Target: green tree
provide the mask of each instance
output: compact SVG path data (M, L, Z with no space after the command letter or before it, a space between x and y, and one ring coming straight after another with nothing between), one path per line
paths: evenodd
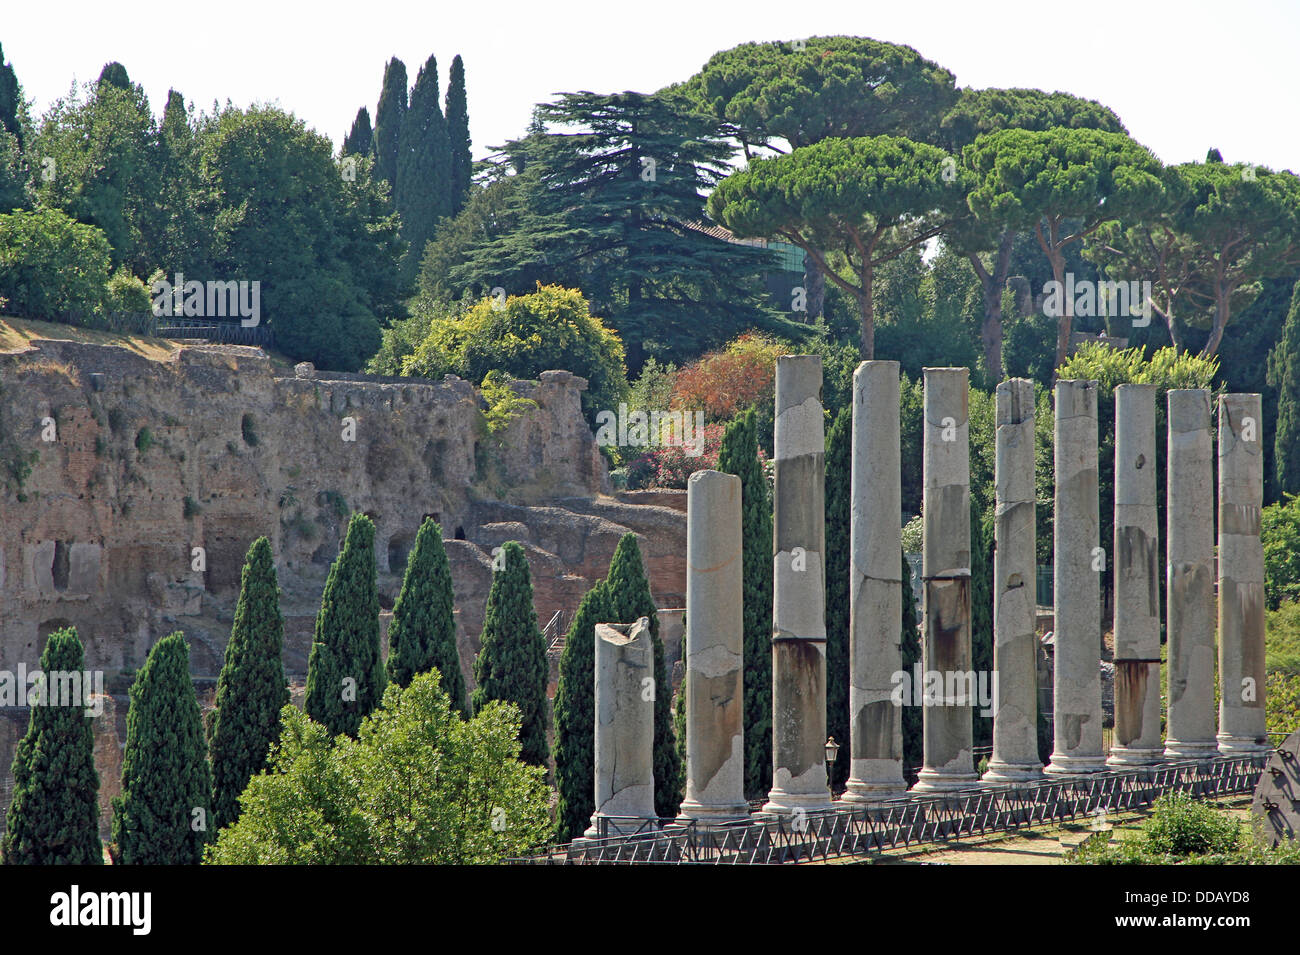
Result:
M402 122L397 159L397 177L392 194L401 220L402 236L409 246L401 267L405 279L413 278L418 268L425 246L442 218L451 212L451 157L446 121L441 111L436 57L431 56L418 72Z
M364 106L359 109L349 132L344 138L341 148L343 155L357 155L366 156L371 153L374 139L369 111Z
M1284 602L1300 600L1300 497L1288 492L1284 501L1268 505L1261 511L1261 535L1264 549L1265 581L1265 598L1269 610L1277 610Z
M214 832L226 826L239 816L238 798L252 777L266 767L268 755L279 734L279 713L290 700L282 661L283 641L283 619L280 611L278 582L270 541L262 536L251 544L241 574L241 586L223 667L219 677L214 708L208 721L208 745L211 756L213 784L212 807Z
M901 566L903 585L901 647L902 667L905 672L913 674L913 666L922 660L920 628L916 597L912 585L912 570L904 551L901 556ZM910 705L910 701L905 703L902 714L903 753L904 768L910 782L915 782L916 772L923 764L923 707Z
M189 648L179 630L163 638L153 647L130 690L130 705L122 767L122 794L113 800L114 814L112 829L115 863L157 865L198 864L209 836L212 783L198 702L189 671Z
M832 783L835 788L842 787L847 781L851 764L849 714L850 653L850 548L852 472L852 406L844 406L836 415L826 437L825 484L825 536L827 716L828 734L846 748L833 766Z
M680 804L683 766L679 758L672 726L672 697L658 621L657 610L645 572L635 533L629 532L621 538L611 562L607 579L608 607L613 616L613 623L633 623L642 617L649 618L654 659L655 694L654 699L654 767L656 812L662 818L676 816Z
M464 68L461 56L457 54L452 61L445 104L445 116L449 149L449 199L448 216L455 216L461 211L470 194L472 170L472 159Z
M146 236L148 243L145 251L150 262L167 272L197 273L207 270L212 248L212 224L201 215L199 207L199 159L196 132L182 94L172 88L169 93L159 130L155 157L159 189L151 215L152 225Z
M477 685L472 695L472 709L478 714L490 701L498 700L515 704L521 714L520 757L525 763L545 768L549 756L546 731L548 667L545 641L538 626L529 567L523 548L515 541L503 544L494 561L501 567L494 574L487 602L479 653L473 670Z
M376 707L381 699L386 682L379 637L379 607L374 550L374 524L367 515L353 514L342 549L331 567L324 588L309 659L305 712L335 735L346 734L355 738L364 717Z
M971 577L970 582L972 610L971 623L972 657L971 668L978 674L990 674L994 672L993 595L993 514L982 509L973 493L970 500L971 522ZM982 706L973 706L972 710L973 730L973 745L977 747L991 747L993 738L993 719L981 715Z
M437 670L415 676L406 689L390 683L380 708L363 720L358 740L336 737L292 707L282 710L284 729L269 772L255 777L241 799L241 820L221 832L204 861L223 865L284 864L492 864L525 852L544 840L549 823L544 770L520 762L520 716L513 704L489 703L469 720L461 719L441 687Z
M394 56L385 66L381 92L376 110L373 143L376 177L395 187L398 174L399 143L404 117L407 107L407 73L404 63Z
M755 412L751 409L728 424L722 440L717 469L740 477L742 492L742 541L744 640L744 691L745 793L747 800L764 797L771 785L772 763L771 652L773 583L772 510L768 485L759 457Z
M1300 282L1297 281L1281 337L1270 353L1268 364L1268 383L1278 392L1276 423L1274 438L1274 466L1279 493L1300 494Z
M614 620L604 580L597 582L581 600L568 630L560 659L557 689L554 701L555 762L558 797L556 812L556 839L569 842L583 834L594 811L594 738L595 728L594 683L595 624Z
M92 722L84 701L53 701L59 705L31 706L27 732L18 745L11 768L14 789L5 820L6 828L0 840L0 861L7 865L102 864L98 801L99 778L95 768ZM52 632L39 661L44 674L81 674L84 669L84 651L74 627Z
M12 63L5 62L2 47L0 45L0 128L14 136L21 150L25 134L22 122L24 111L24 103L21 87L17 79Z
M18 138L5 130L0 130L0 214L7 213L25 208L30 205L31 197L27 185L28 173Z
M465 687L457 644L452 579L439 524L427 517L419 529L405 568L402 587L395 603L389 630L389 652L386 665L388 681L404 687L417 675L436 668L443 677L443 687L458 712L468 715Z
M110 247L101 229L79 223L57 209L41 207L28 212L16 209L9 215L0 215L0 297L7 299L6 312L21 317L47 319L66 312L86 314L97 312L101 307L110 270Z

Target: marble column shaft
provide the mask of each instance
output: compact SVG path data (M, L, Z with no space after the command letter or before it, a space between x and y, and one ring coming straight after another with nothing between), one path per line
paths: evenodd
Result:
M1218 582L1218 611L1220 696L1218 750L1227 755L1268 751L1265 712L1265 613L1263 548L1261 538L1261 512L1263 504L1263 478L1262 407L1260 394L1228 394L1220 397L1218 420Z
M644 617L632 624L597 624L595 628L595 810L586 838L598 836L598 817L634 817L611 823L610 836L622 830L634 831L640 820L655 819L653 755L654 716L654 683L653 650L649 620Z
M744 797L743 589L741 478L713 470L696 471L688 480L686 614L685 654L686 742L686 792L680 811L683 818L709 821L748 817L748 806Z
M1100 675L1100 579L1106 556L1100 545L1097 416L1097 382L1088 380L1059 380L1055 392L1054 634L1054 750L1046 772L1056 774L1089 773L1104 769Z
M826 719L826 658L824 538L824 420L821 400L822 372L820 355L779 356L776 373L774 456L775 487L774 494L773 715L773 782L764 811L788 813L798 808L827 808L831 805L825 763Z

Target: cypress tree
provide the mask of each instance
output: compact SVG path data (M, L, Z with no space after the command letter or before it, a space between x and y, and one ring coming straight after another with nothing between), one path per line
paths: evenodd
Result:
M970 584L972 607L971 625L972 655L971 667L976 674L993 672L993 625L992 614L993 592L993 530L972 494L970 507L971 533L971 580ZM973 743L975 747L992 748L992 718L981 716L982 706L976 705L972 707L973 730Z
M112 829L117 864L171 865L199 863L208 838L209 812L212 784L197 697L189 673L189 649L180 631L163 638L152 648L131 689L122 774L122 794L113 800L115 814Z
M404 63L395 56L386 64L381 92L376 111L373 135L373 146L376 176L389 182L391 186L396 184L399 142L404 117L407 107L407 75Z
M363 718L380 704L386 683L379 637L379 609L374 552L374 526L368 515L354 514L350 521L345 542L327 577L310 653L305 708L307 715L327 728L332 735L346 734L355 738Z
M773 590L772 511L768 483L759 458L755 412L751 409L727 425L721 444L717 469L741 477L742 503L744 651L744 695L745 795L747 799L760 799L768 792L772 779L772 743L771 652Z
M849 695L850 659L849 648L850 606L849 599L852 443L852 405L845 405L837 414L826 438L827 448L825 467L825 577L826 603L827 731L843 747L832 769L832 780L835 787L845 786L851 765L849 715Z
M401 269L407 281L414 276L439 220L450 212L450 150L446 123L440 107L436 57L431 56L418 73L401 127L394 194L397 210L401 217L402 238L409 244Z
M569 841L582 835L594 811L594 628L597 623L610 621L612 617L605 582L599 581L583 596L568 630L560 661L557 690L554 702L556 779L558 793L556 837L559 841Z
M241 574L241 585L231 634L217 688L215 707L209 722L208 744L211 755L213 783L212 807L214 832L237 820L240 812L238 800L251 778L266 766L268 753L279 735L280 711L290 700L282 661L283 623L279 605L279 590L270 541L262 536L251 544Z
M347 155L357 155L368 156L371 152L373 144L373 134L370 116L367 108L363 106L358 110L350 131L344 139L342 145L342 154Z
M472 707L476 713L491 699L516 703L522 714L520 760L530 764L545 767L548 761L546 726L548 667L545 642L537 622L529 567L522 547L512 540L501 548L502 569L495 573L487 601L480 651L475 663L476 688L472 695Z
M913 673L913 665L921 661L922 655L918 608L912 585L912 571L904 550L900 549L902 578L903 582L901 652L903 670L909 674ZM905 701L902 717L903 739L903 759L906 778L910 784L916 782L916 772L923 764L923 708Z
M107 84L125 91L130 91L132 86L126 68L119 62L113 61L103 67L96 83L97 87Z
M99 778L94 765L94 743L91 718L85 715L85 699L78 705L31 706L27 733L19 743L11 768L14 785L13 796L5 820L7 827L0 842L0 861L7 865L102 864L102 847L98 832L98 797ZM40 661L42 672L83 672L84 652L74 627L53 632L48 639Z
M655 691L654 736L654 767L656 812L661 818L676 816L680 804L683 766L678 754L673 727L671 686L666 670L664 650L659 631L657 612L634 533L629 532L622 537L611 561L607 583L614 623L632 623L642 617L649 618L654 656Z
M464 681L457 646L452 579L439 525L430 518L426 518L419 529L405 571L402 587L394 606L389 632L389 652L386 666L388 681L406 688L414 676L435 668L439 671L442 687L451 700L453 707L468 716Z
M445 104L445 116L449 150L449 203L447 214L453 216L460 212L468 198L471 186L472 161L464 68L461 56L457 54L452 61Z
M3 48L0 46L0 126L16 138L21 149L23 142L23 133L19 121L22 99L20 88L12 64L4 62Z
M1268 383L1277 390L1277 420L1274 442L1274 466L1279 495L1300 493L1300 281L1295 286L1289 311L1280 337L1269 356L1268 367Z

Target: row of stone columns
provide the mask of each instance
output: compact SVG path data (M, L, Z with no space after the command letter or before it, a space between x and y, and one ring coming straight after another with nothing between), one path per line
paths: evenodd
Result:
M997 386L994 644L997 696L988 782L1008 782L1119 766L1265 749L1260 395L1223 395L1219 410L1219 733L1215 737L1210 422L1208 390L1168 392L1168 731L1162 745L1160 730L1160 614L1155 385L1135 384L1117 387L1114 508L1116 725L1109 761L1103 751L1100 676L1100 581L1107 554L1100 544L1096 381L1058 381L1055 394L1055 748L1044 771L1037 750L1037 686L1034 393L1031 381L1013 378ZM825 760L824 443L820 357L784 356L777 361L775 430L773 662L773 783L764 811L782 813L830 806ZM854 374L850 586L850 689L851 769L844 800L857 804L904 791L901 710L892 697L901 660L900 461L899 366L895 361L863 362ZM683 818L722 821L747 814L743 791L743 600L740 479L701 470L688 483L688 566L686 626L687 780ZM923 669L947 674L971 671L971 579L968 372L965 368L924 369ZM597 815L653 816L653 699L637 681L649 674L649 632L645 622L596 628L596 775ZM924 760L916 790L943 791L974 786L971 682L948 681L924 709Z

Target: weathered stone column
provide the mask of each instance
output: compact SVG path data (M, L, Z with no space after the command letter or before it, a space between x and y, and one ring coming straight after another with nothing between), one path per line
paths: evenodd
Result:
M1054 652L1054 750L1046 772L1053 774L1089 773L1104 770L1100 674L1100 577L1105 555L1100 546L1097 417L1097 382L1088 380L1060 380L1055 389Z
M1114 538L1115 741L1107 762L1118 767L1162 762L1160 679L1160 581L1158 534L1155 404L1155 384L1121 384L1115 389Z
M1204 389L1181 389L1168 391L1167 518L1167 723L1165 757L1177 758L1216 756L1214 696L1215 621L1212 562L1214 558L1212 450L1209 391Z
M634 831L643 821L655 819L653 764L654 698L643 681L654 678L653 653L649 622L645 617L632 624L597 624L595 628L595 811L586 838L597 838L599 817L625 817L609 824L608 835Z
M908 789L903 775L902 710L893 701L894 675L901 671L902 576L899 364L892 361L861 362L853 378L853 408L850 597L850 717L851 769L843 801L853 803L899 794Z
M743 678L742 492L740 477L712 470L697 471L688 479L686 627L686 795L679 812L682 818L710 821L748 817L748 806L744 797Z
M1035 407L1033 382L1019 377L998 384L996 394L995 542L993 590L994 602L994 655L997 686L992 755L983 780L996 783L1042 778L1042 764L1038 755L1037 724L1038 702L1036 612L1036 550Z
M775 475L774 508L773 705L773 783L764 812L791 812L796 808L825 808L831 805L825 765L826 717L826 684L824 590L824 424L821 400L822 372L820 356L780 356L777 361L775 405L774 463Z
M927 675L938 672L944 686L935 699L927 691L923 713L923 764L915 790L936 791L965 788L979 782L973 767L973 718L971 626L968 385L969 370L965 368L924 368L923 507L923 576L924 590L923 669Z
M1220 396L1218 419L1219 494L1218 499L1218 610L1220 697L1218 750L1225 755L1261 752L1269 749L1265 716L1265 625L1263 548L1261 538L1261 511L1263 504L1262 404L1260 394L1232 394Z

